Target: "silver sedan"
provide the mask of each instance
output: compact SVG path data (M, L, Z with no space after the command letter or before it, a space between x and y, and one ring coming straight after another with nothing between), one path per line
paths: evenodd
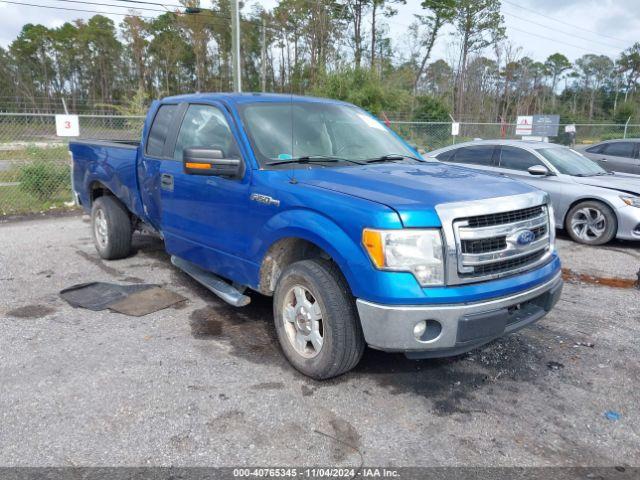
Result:
M580 243L595 245L605 244L614 238L629 240L640 240L640 176L607 172L596 163L568 147L542 142L511 140L484 140L457 144L428 153L426 158L504 175L520 180L549 193L554 207L556 227L567 230L572 239Z

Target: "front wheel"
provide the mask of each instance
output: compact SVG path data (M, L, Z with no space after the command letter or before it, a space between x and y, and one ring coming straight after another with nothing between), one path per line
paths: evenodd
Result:
M566 219L566 229L571 238L576 242L591 245L602 245L607 243L614 238L617 232L617 221L614 213L610 207L598 201L584 201L574 206L568 213Z
M274 316L278 338L284 353L291 364L302 373L315 379L327 379L337 376L354 368L361 358L364 350L364 340L352 295L343 276L335 264L326 260L315 259L296 262L285 269L278 281L274 296Z

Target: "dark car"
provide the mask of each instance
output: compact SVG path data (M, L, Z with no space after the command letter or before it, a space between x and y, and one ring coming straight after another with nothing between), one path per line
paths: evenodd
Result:
M610 172L614 171L635 174L640 174L640 158L639 154L640 144L640 139L621 139L605 141L585 148L578 148L582 153L589 158L598 162L601 167Z

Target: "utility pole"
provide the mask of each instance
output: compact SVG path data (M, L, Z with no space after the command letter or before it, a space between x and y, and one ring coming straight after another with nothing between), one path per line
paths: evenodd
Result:
M261 91L264 92L266 91L266 22L265 17L263 11L262 18L261 43Z
M240 13L239 0L230 0L231 6L231 22L232 44L232 62L233 84L233 88L235 92L242 92L241 77L241 68L240 45Z

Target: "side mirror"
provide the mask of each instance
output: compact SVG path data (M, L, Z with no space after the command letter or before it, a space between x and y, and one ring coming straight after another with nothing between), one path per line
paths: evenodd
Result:
M548 168L542 165L535 165L528 168L528 172L530 175L537 176L548 176L552 175Z
M237 177L241 174L242 168L242 163L240 159L236 158L224 158L224 153L220 149L200 147L194 147L190 148L186 148L183 153L183 167L185 173L193 175L203 175L214 176Z

